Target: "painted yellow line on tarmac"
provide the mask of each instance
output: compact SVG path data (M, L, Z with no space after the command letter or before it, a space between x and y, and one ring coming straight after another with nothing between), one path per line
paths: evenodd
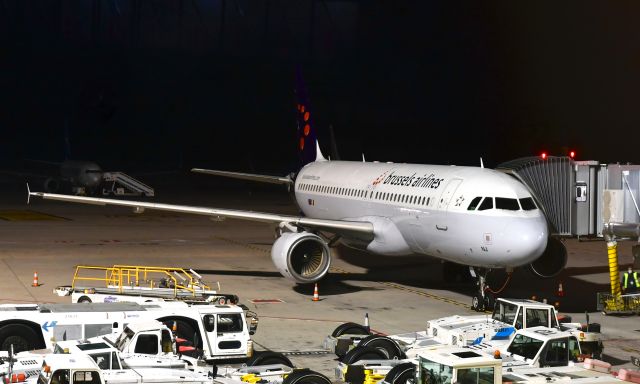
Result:
M432 299L463 307L469 309L471 305L462 302L416 289L404 286L393 282L375 281L377 283L392 288L415 294ZM270 250L266 249L250 244L220 236L214 236L216 239L247 248L265 253L270 253ZM351 272L337 267L331 267L330 272L347 274Z
M35 211L27 210L0 210L0 219L7 221L49 221L70 220L63 217L57 216Z

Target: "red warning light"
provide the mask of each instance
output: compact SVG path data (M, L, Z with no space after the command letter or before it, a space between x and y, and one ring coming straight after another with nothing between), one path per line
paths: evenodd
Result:
M541 154L541 158L544 160L546 160L547 156L547 153L546 152L542 152Z
M569 152L569 157L572 159L574 159L576 154L575 151L574 152L573 150Z

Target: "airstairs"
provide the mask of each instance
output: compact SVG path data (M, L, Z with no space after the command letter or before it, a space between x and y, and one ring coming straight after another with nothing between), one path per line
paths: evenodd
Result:
M132 196L139 196L154 197L154 189L138 180L122 172L105 172L103 175L103 187L102 191L103 195Z

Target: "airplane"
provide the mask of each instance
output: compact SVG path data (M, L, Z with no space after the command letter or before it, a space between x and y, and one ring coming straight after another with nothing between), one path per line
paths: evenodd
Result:
M297 204L303 214L298 216L214 208L74 196L28 191L28 195L48 199L80 203L132 207L138 214L147 209L204 215L220 219L229 218L277 224L279 236L271 248L272 261L282 275L299 283L315 283L328 273L331 263L331 247L337 243L378 255L389 256L420 254L467 266L478 281L479 291L473 296L472 307L479 311L492 304L485 278L490 269L504 268L508 270L528 264L539 277L550 277L560 272L566 264L566 250L561 243L550 238L546 218L527 188L511 176L495 170L480 167L327 160L320 150L304 85L298 77L297 85L298 147L302 165L298 173L284 177L194 168L193 172L285 185L292 189Z
M71 150L68 123L65 118L64 133L64 151L65 159L61 162L32 159L24 160L30 163L39 164L44 166L39 173L29 172L13 172L31 178L37 178L44 179L43 186L45 191L54 193L59 191L64 188L76 193L83 193L87 195L94 195L99 192L103 179L103 172L100 166L96 163L92 161L82 160L71 160Z

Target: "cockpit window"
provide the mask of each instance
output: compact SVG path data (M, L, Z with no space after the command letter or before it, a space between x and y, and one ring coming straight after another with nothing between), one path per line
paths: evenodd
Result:
M481 197L475 197L471 202L469 205L467 209L471 211L476 209L476 208L480 202L480 200L483 198Z
M520 209L520 207L517 199L505 198L501 197L497 197L495 198L496 208L498 209L511 210L516 211Z
M534 210L537 208L534 202L533 198L529 197L525 198L520 199L520 206L521 204L523 210Z
M485 197L478 209L479 211L492 209L493 207L493 198L491 197Z

